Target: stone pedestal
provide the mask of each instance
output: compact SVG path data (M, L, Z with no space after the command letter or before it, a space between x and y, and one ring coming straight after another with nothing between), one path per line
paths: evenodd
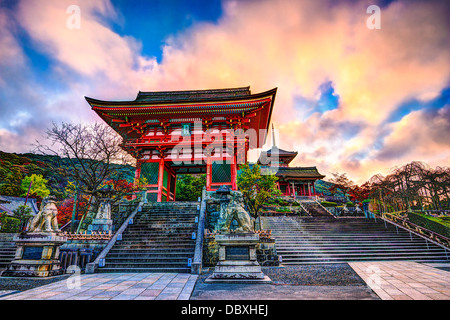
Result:
M112 227L113 223L112 219L93 219L91 224L88 227L88 233L96 232L96 233L100 232L104 232L108 233L111 231L112 234Z
M271 281L261 270L261 266L258 264L256 254L256 246L259 241L259 235L254 233L231 233L229 234L222 234L216 235L215 239L219 246L219 260L212 275L204 281L208 283L216 282L237 283L270 283Z
M15 258L1 276L20 277L47 277L60 275L63 273L59 259L59 247L67 241L66 237L60 236L55 233L39 232L20 235L14 237L17 246Z

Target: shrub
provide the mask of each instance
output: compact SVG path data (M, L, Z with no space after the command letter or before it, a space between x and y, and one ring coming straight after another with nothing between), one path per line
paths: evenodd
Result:
M450 239L450 222L446 219L435 217L428 216L424 214L418 213L408 213L408 217L409 221L415 224L423 227L437 233L442 235Z
M9 216L5 213L0 213L0 224L1 226L0 233L16 233L20 231L20 228L21 222L19 219L12 217Z
M285 207L280 207L282 208L276 208L276 212L290 212L290 209Z
M327 207L336 207L338 204L335 202L323 201L321 202L322 206Z
M279 198L278 200L277 198L278 205L283 206L288 206L289 204L289 202L283 199Z

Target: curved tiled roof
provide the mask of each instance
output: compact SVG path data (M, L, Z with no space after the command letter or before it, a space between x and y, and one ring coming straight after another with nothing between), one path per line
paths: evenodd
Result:
M24 204L25 202L25 198L19 197L6 196L0 195L0 200L5 203L0 203L0 211L4 211L9 215L13 215L13 211L17 209L17 207ZM35 215L38 211L39 211L37 206L36 199L30 198L28 198L27 202L27 206L31 208L32 209L31 214Z
M251 95L250 86L245 87L224 89L196 90L172 91L144 92L139 91L135 101L146 101L150 102L161 101L195 101L200 100L204 101L209 99L228 98L243 97Z

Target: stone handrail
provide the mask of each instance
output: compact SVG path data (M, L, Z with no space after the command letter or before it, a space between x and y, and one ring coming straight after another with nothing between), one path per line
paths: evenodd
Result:
M310 215L309 209L308 211L302 204L300 200L299 202L298 202L301 208L309 215Z
M140 208L142 208L143 202L139 202L139 203L133 211L123 223L111 239L106 246L93 262L87 264L86 266L85 273L87 274L94 273L96 268L98 267L101 259L104 259L114 245L117 240L118 236L124 232L130 221L136 215Z
M202 270L203 243L204 235L204 231L206 216L206 189L204 188L202 192L202 197L199 216L196 243L194 257L191 267L191 273L196 274L201 274Z
M335 218L337 217L332 213L317 200L314 201L328 213Z
M442 235L420 226L413 223L402 217L393 214L387 213L382 213L381 215L377 214L373 214L383 220L408 231L418 236L426 239L431 242L448 250L450 247L450 239Z

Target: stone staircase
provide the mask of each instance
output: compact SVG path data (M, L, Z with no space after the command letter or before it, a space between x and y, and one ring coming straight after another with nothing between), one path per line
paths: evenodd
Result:
M11 233L0 233L0 271L6 269L8 264L13 260L14 260L16 250L16 246L14 242L13 243L13 238L15 234Z
M122 240L117 240L105 258L105 266L98 268L96 272L166 272L189 273L188 259L193 259L196 239L192 239L193 232L197 232L196 218L199 213L197 209L198 202L163 202L159 203L148 203L143 206L142 211L137 213L132 224L128 225L122 235Z
M277 216L279 217L262 217L263 229L272 229L272 235L276 242L276 248L278 255L282 256L282 264L295 264L343 263L354 261L373 261L406 260L420 262L449 262L450 251L443 248L390 224L379 220L375 221L362 218L324 218L312 217L302 218L293 216L287 217Z
M314 217L333 217L333 215L325 209L318 203L314 201L301 201L302 206L303 206L310 215Z

